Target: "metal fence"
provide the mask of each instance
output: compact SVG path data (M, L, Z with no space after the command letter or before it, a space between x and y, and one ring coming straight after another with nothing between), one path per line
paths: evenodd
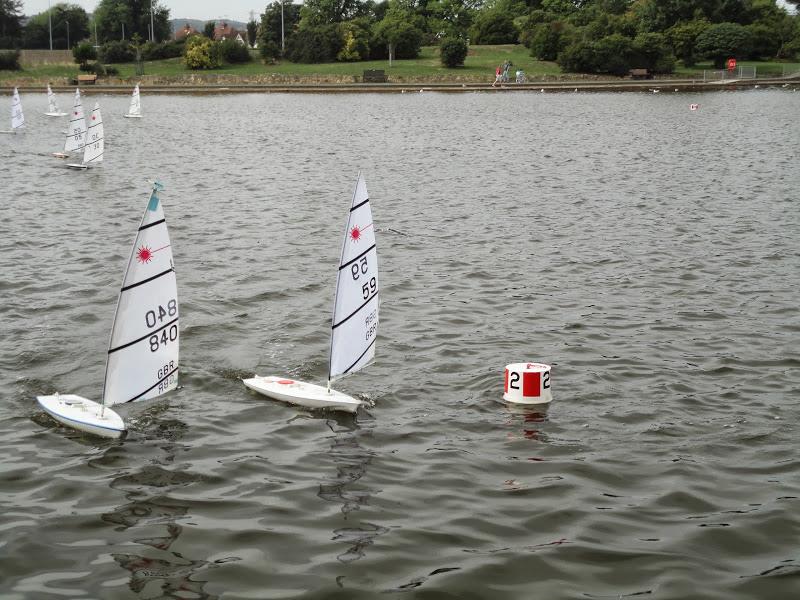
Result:
M757 79L757 66L740 66L734 69L716 70L703 70L703 80L704 82L740 80L743 79Z

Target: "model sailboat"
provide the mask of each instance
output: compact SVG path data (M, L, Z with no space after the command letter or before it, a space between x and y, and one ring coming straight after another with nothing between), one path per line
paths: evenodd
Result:
M76 88L71 116L69 126L65 133L65 138L64 151L52 153L54 157L61 158L68 158L71 152L78 152L84 150L86 138L86 125L79 88Z
M133 91L129 108L128 113L122 116L128 118L142 118L140 99L139 84L137 83Z
M327 387L296 381L285 377L257 376L242 381L246 386L260 393L275 399L311 408L325 408L355 412L362 401L331 389L331 383L338 378L362 369L374 358L378 323L379 297L377 254L371 210L366 185L363 177L359 174L350 209L340 258L333 312L328 381Z
M47 86L48 110L45 114L46 116L57 117L65 116L68 114L65 112L61 112L58 106L56 95L53 92L49 84Z
M124 403L152 399L177 387L179 346L179 316L176 279L170 242L161 202L158 195L162 188L159 183L154 183L131 253L123 280L111 332L102 401L98 403L76 395L60 395L38 396L37 401L46 412L61 423L79 430L100 436L113 438L120 437L126 428L122 418L110 407Z
M20 95L19 97L18 89L15 87L12 94L11 115L11 131L2 131L2 133L16 133L18 129L22 128L25 122L21 104Z
M82 163L70 163L65 166L74 169L87 169L90 164L102 163L104 150L104 132L101 113L98 102L95 105L90 117L86 131L85 138L84 153Z

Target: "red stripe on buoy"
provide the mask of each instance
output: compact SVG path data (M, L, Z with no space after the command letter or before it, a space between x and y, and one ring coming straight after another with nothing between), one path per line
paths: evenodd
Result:
M504 374L504 393L508 393L508 387L509 373L508 369L505 369Z
M541 389L541 372L523 372L523 397L539 397Z

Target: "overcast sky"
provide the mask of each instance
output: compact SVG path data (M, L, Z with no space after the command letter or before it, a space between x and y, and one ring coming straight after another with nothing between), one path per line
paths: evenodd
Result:
M171 18L191 18L205 20L223 18L245 22L250 21L250 10L254 11L255 20L259 20L259 15L272 0L161 0L161 4L169 8ZM59 0L23 0L23 14L30 15L37 14L47 9L49 4L57 4ZM92 12L99 0L65 0L80 5L88 12ZM782 0L777 0L779 4L783 4Z
M259 20L259 15L272 0L161 0L161 4L170 9L170 18L191 18L205 20L223 18L245 22L250 20L250 10L254 11L255 20ZM23 0L23 12L27 15L33 15L47 10L48 6L57 4L60 0ZM81 5L90 14L98 4L98 0L63 0L69 3ZM154 0L157 4L158 0Z

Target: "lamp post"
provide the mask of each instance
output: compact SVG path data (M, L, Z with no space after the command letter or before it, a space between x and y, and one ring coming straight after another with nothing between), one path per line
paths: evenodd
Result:
M150 0L150 4L151 22L150 26L151 32L151 42L155 42L154 29L154 28L153 5L152 0Z
M285 49L284 23L284 0L281 0L281 52L283 56Z
M65 21L66 25L67 43L66 49L69 50L70 46L69 41L70 36L69 29L69 21L67 20Z
M48 0L48 14L49 36L49 47L51 51L53 50L52 29L52 18L50 0Z

